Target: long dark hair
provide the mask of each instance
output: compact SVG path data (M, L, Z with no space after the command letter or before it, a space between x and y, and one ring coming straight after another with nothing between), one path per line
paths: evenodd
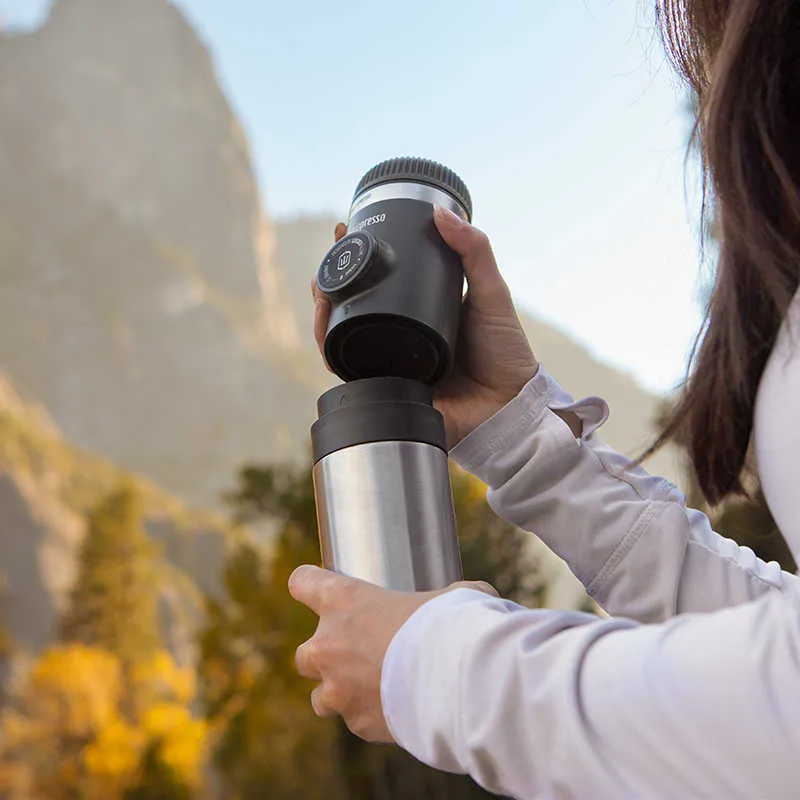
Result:
M715 504L729 494L742 491L742 473L750 441L757 390L765 365L800 279L800 0L657 0L657 15L668 53L697 96L699 113L695 134L702 154L708 201L719 243L719 263L704 325L696 343L690 373L680 399L654 447L658 447L679 433L687 445L699 484L709 502Z

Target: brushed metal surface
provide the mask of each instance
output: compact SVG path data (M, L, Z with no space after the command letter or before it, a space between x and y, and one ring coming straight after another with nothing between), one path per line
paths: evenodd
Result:
M366 190L353 200L348 217L348 223L356 215L371 205L389 200L403 199L420 200L433 205L437 204L449 209L467 221L468 217L467 212L455 198L444 190L425 183L407 181L409 182L391 182L374 186Z
M362 444L331 453L314 466L313 473L323 564L328 568L388 588L407 591L421 591L441 588L461 579L461 567L447 457L441 449L424 443L392 441Z

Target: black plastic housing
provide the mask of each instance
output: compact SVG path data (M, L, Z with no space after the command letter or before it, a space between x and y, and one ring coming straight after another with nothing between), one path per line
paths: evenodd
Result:
M433 222L433 202L443 198L463 218L470 219L471 203L465 185L454 173L438 164L420 159L394 159L370 170L362 179L354 199L354 210L348 224L348 233L366 232L377 240L376 255L363 277L340 291L330 293L332 308L324 346L326 360L336 374L345 381L374 377L400 377L434 385L446 377L452 367L459 326L464 277L460 258L444 243ZM410 183L430 187L427 199L418 199L407 191ZM386 186L382 193L374 190Z
M311 434L314 464L333 452L356 445L385 441L409 441L431 444L446 452L445 430L442 415L433 406L433 388L416 381L397 378L369 378L339 385L323 394L318 401L318 420L312 425Z

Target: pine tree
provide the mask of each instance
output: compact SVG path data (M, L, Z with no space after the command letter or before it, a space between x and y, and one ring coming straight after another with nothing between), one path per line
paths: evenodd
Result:
M77 577L62 624L62 633L65 640L102 648L117 656L126 668L153 656L160 644L158 617L156 561L157 552L142 525L141 495L133 484L125 483L105 499L89 514L87 532L80 551Z
M142 525L142 500L135 484L124 482L88 514L86 534L79 553L77 575L62 624L63 643L42 654L0 722L0 794L3 789L2 777L27 781L23 797L72 800L79 797L127 798L150 797L166 800L187 800L201 783L207 725L190 713L196 695L194 670L178 666L160 646L158 611L158 554Z

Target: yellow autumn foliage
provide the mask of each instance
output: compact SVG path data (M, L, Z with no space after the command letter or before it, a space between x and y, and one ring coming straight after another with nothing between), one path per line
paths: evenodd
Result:
M465 487L463 498L463 502L466 510L485 505L487 496L487 485L467 472L460 470L457 479L462 481Z
M19 796L31 800L56 800L75 796L119 800L139 780L144 754L156 746L160 761L189 787L200 783L208 733L206 722L193 718L188 706L194 699L197 686L193 669L179 667L168 653L161 651L126 674L118 658L102 649L72 644L51 648L35 663L25 684L3 716L0 775L8 775L9 784L24 788Z
M187 708L173 703L160 703L147 710L142 720L142 728L149 739L161 742L161 760L187 783L192 784L200 780L200 767L207 734L207 724L202 720L194 719Z
M84 762L89 773L93 775L120 780L134 777L148 739L144 731L128 724L121 717L113 720L100 731L95 740L85 747L83 753Z
M27 714L31 722L57 720L58 732L75 737L92 736L115 717L121 691L121 674L119 662L113 655L98 649L77 644L57 647L46 652L34 666L25 695Z
M175 702L187 704L194 698L196 691L196 678L194 670L190 667L179 667L167 651L158 651L152 658L134 668L132 677L133 683L138 692L153 698L171 698Z

